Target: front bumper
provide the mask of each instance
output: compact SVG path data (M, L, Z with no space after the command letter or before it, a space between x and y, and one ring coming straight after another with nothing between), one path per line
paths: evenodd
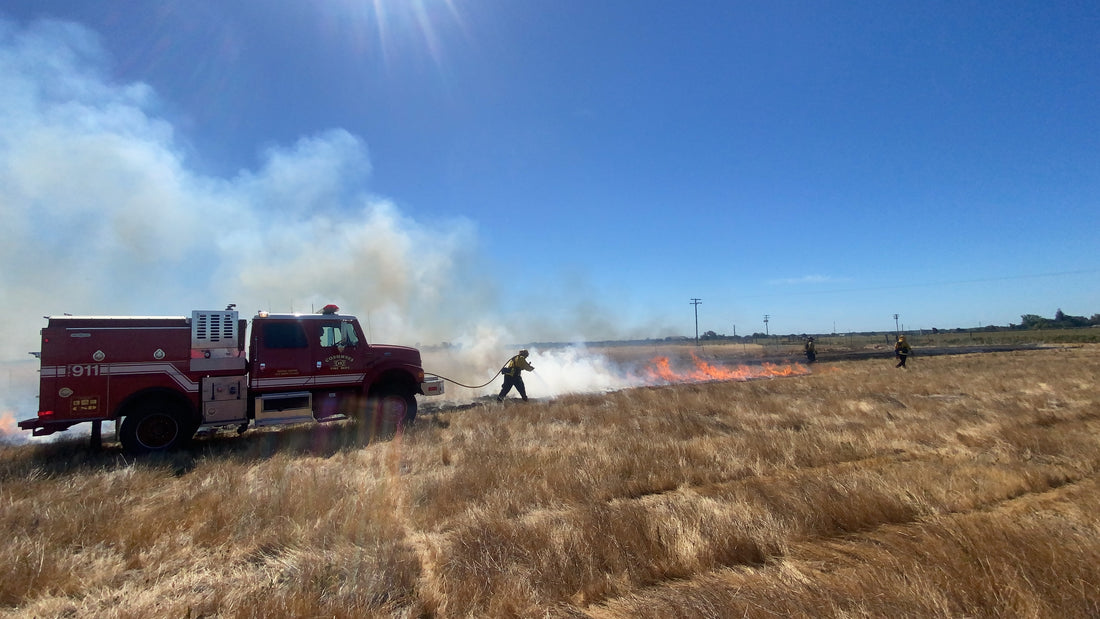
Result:
M436 396L444 394L444 380L441 378L432 376L430 377L426 377L420 385L421 393L427 396Z

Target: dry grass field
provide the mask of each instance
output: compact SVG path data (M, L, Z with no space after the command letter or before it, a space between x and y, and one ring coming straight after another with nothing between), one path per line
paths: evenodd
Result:
M199 439L190 450L160 459L130 460L112 445L95 454L79 441L0 447L0 615L18 617L776 617L1096 617L1100 606L1100 345L914 359L909 370L896 370L889 358L815 364L810 375L762 380L682 384L502 405L491 402L424 413L414 428L394 440L372 441L352 422Z

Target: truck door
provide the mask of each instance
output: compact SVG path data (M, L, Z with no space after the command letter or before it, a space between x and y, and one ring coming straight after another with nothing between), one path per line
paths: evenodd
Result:
M314 365L311 350L311 340L308 336L301 320L256 320L253 325L252 368L252 387L270 390L291 390L308 388Z
M354 319L344 319L335 316L308 323L306 327L311 340L313 359L314 411L317 418L322 419L339 414L354 414L360 411L360 403L365 376L364 363L364 352L369 349L359 333Z
M356 320L334 318L318 321L314 323L317 330L313 341L313 370L317 378L317 384L330 386L345 385L359 385L363 382L365 371L364 361L366 346L356 328Z

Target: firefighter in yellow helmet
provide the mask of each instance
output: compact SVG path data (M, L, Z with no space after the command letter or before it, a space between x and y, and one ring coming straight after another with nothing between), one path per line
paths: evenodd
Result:
M902 368L906 367L906 359L911 353L911 348L907 341L905 335L899 336L895 345L895 354L899 361L895 367Z
M521 349L518 354L512 357L502 369L504 380L502 388L496 399L502 402L514 385L524 402L528 400L521 374L522 370L533 371L535 367L528 363L527 358L530 352L526 349Z

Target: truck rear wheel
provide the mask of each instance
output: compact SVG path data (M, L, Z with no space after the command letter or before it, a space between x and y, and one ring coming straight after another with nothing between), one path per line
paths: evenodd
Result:
M401 432L406 427L412 424L415 419L417 411L417 402L414 394L397 390L389 390L381 393L374 399L374 430L376 435L389 436Z
M169 451L185 445L192 437L196 429L194 423L189 420L183 406L177 403L161 400L152 400L140 405L123 419L119 432L119 438L125 451L134 454L141 454Z

